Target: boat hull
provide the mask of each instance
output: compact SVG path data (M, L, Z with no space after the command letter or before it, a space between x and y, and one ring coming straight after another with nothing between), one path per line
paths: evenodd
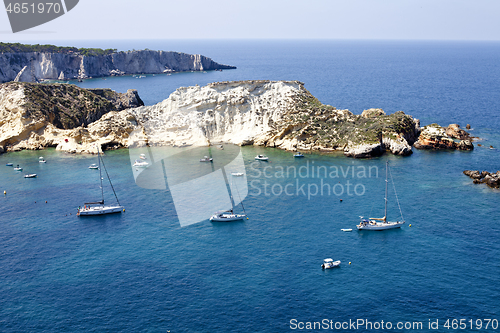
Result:
M213 215L210 219L210 221L219 222L229 222L243 220L246 218L246 215L242 214L226 214L222 215Z
M357 227L358 230L373 230L377 231L380 230L384 230L400 228L405 222L373 222L369 223L360 223Z
M77 215L80 216L103 215L116 213L120 213L124 210L124 206L90 206L92 207L87 207L79 209Z

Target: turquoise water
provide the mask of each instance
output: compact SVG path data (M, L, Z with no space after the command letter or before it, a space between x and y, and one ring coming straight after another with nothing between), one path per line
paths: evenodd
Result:
M135 183L128 150L108 151L104 158L121 204L125 206L125 213L103 217L77 218L75 209L84 202L99 199L98 175L87 167L97 159L92 156L65 154L52 149L0 154L0 190L8 192L0 197L0 327L2 332L168 332L279 332L291 330L290 321L311 322L326 319L336 322L364 319L374 322L423 322L423 330L411 329L393 331L428 331L428 321L439 320L441 332L446 319L499 319L500 229L498 223L499 191L475 184L461 172L465 169L498 170L499 151L479 148L471 152L445 152L415 151L411 157L384 156L380 158L356 160L339 155L309 155L295 160L289 152L258 147L241 147L249 192L243 203L250 220L228 224L205 221L181 228L170 191L141 188ZM238 66L238 70L206 73L185 73L136 79L131 77L87 80L82 86L108 86L114 89L136 88L149 105L163 99L178 86L237 79L300 79L320 101L357 112L369 107L381 107L388 112L403 110L427 123L470 123L484 144L500 147L499 128L498 43L352 42L219 42L211 43L177 42L175 50L205 54L216 61ZM383 216L385 161L389 162L406 224L401 229L382 232L341 232L341 228L355 228L360 216ZM320 265L327 256L343 262L339 269L322 271ZM395 219L400 212L389 191L389 217ZM128 41L128 48L156 48L148 42ZM4 163L20 164L25 170L19 174ZM267 154L269 163L254 161L256 154ZM200 159L198 151L184 154L185 158ZM38 173L37 179L23 179L23 173ZM111 191L105 186L106 200L114 200ZM44 156L48 163L38 164L38 156ZM357 331L381 331L360 326ZM197 206L197 197L192 197L192 205Z

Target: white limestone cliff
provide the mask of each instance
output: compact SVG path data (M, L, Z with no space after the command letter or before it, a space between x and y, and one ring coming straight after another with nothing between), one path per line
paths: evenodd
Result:
M225 142L240 145L250 144L260 137L266 135L294 103L291 97L305 90L300 82L292 81L288 82L282 81L273 82L269 81L244 81L240 82L231 82L215 83L202 87L197 86L177 89L169 98L153 106L145 106L129 110L141 125L151 144L188 145L206 145L212 142Z
M87 56L75 52L59 53L37 52L13 53L0 53L0 83L16 80L20 82L35 82L44 80L71 79L82 79L90 77L100 77L129 74L158 74L166 72L195 71L222 69L231 69L236 67L216 63L211 59L201 55L194 55L176 52L143 50L137 51L117 52L105 55Z

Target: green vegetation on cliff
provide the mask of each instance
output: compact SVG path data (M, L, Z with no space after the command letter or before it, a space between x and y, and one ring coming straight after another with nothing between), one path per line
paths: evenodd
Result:
M400 111L393 114L387 115L380 109L376 109L363 115L355 115L347 110L338 110L332 106L323 104L308 92L294 98L294 108L285 116L282 126L276 128L282 128L286 124L286 130L280 133L280 137L291 139L295 137L301 142L309 146L318 146L335 149L358 144L373 144L380 143L383 136L390 136L393 140L400 134L414 133L415 124L413 118Z
M48 44L44 45L37 44L33 45L17 43L4 43L0 42L0 53L24 53L33 52L56 53L71 54L71 53L84 55L85 56L97 56L111 54L117 52L117 49L84 48L68 47L64 47L52 45Z
M43 84L14 82L11 82L0 85L9 90L23 90L24 98L25 117L40 120L45 120L53 124L58 128L63 129L72 129L81 126L85 126L100 119L105 114L111 111L120 111L126 108L144 105L135 91L131 91L124 94L118 93L109 89L85 89L69 84Z
M44 118L51 122L58 128L65 129L69 129L88 124L99 119L104 114L115 109L112 103L105 99L85 89L80 88L74 85L62 84L45 84L23 83L14 83L24 87L25 103L26 111L28 116L40 119Z

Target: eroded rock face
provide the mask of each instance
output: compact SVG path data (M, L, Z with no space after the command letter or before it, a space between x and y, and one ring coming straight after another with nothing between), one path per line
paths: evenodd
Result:
M128 135L124 131L130 133L136 126L135 118L130 114L128 121L126 115L119 116L117 111L122 110L126 107L144 105L135 91L130 90L125 94L117 93L108 89L103 89L101 96L85 89L70 85L57 84L53 85L22 83L7 83L0 85L0 147L4 150L10 151L24 149L40 149L44 147L57 147L64 150L78 152L90 151L91 147L86 145L102 139L109 141L117 141L123 146L127 145ZM91 130L95 125L102 130ZM111 115L107 114L116 111Z
M453 138L461 140L471 140L471 137L469 133L459 127L461 126L457 124L451 124L446 128L445 132L447 136Z
M474 170L466 170L462 172L474 180L473 181L475 184L484 183L493 188L499 188L500 186L500 170L495 173L490 173L486 171L478 172L480 171Z
M474 146L472 143L472 139L468 133L460 128L458 124L452 124L445 129L437 124L432 124L424 127L421 132L417 142L415 142L414 147L418 149L448 149L469 150L473 150Z

